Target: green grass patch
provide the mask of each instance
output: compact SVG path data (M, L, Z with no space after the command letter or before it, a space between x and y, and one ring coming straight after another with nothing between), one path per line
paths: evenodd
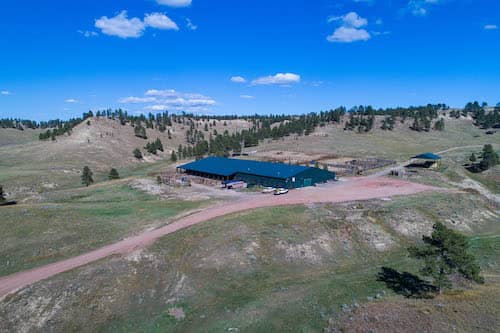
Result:
M130 234L159 224L166 223L173 217L183 212L201 207L202 202L189 202L174 200L165 201L133 189L129 185L124 184L115 186L111 185L103 188L87 188L80 191L74 191L55 194L52 202L33 205L21 205L1 208L0 230L3 230L0 246L0 275L5 275L80 254L118 240Z

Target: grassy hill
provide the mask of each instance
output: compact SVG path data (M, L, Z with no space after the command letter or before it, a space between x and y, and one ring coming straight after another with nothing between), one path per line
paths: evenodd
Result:
M477 153L486 142L499 149L498 134L488 136L466 119L447 119L445 130L418 134L399 122L393 132L378 129L381 118L377 117L375 130L362 134L343 130L342 124L319 127L309 136L267 140L247 150L256 150L255 158L274 155L334 155L351 158L371 156L402 161L419 152L444 150L453 147L466 146L446 153L439 169L421 171L409 180L455 189L449 193L420 194L416 196L332 205L317 205L270 208L228 216L164 237L151 247L124 257L112 257L38 283L0 301L0 331L31 331L202 332L238 331L242 332L293 331L321 332L326 329L350 328L348 318L380 317L376 309L385 309L395 317L410 318L442 303L445 310L422 317L425 322L460 323L459 330L468 331L480 324L463 322L471 308L484 312L484 323L497 325L496 312L487 310L496 305L494 296L498 295L499 206L490 196L498 192L499 166L481 174L470 174L463 166L472 152ZM0 181L10 197L20 201L20 205L1 208L0 276L76 255L145 230L169 223L178 216L220 200L215 189L155 188L148 174L169 167L169 152L185 142L187 127L174 122L171 140L166 133L147 129L148 140L135 137L133 127L109 119L93 118L74 128L71 135L58 137L56 141L37 141L37 131L0 129ZM486 285L455 294L446 294L431 302L406 301L386 288L375 276L382 265L417 273L418 265L406 256L405 248L420 238L438 220L468 235L486 277ZM166 152L157 156L147 155L142 162L132 157L132 151L159 137ZM232 132L250 127L250 123L238 120L218 123L212 130ZM95 173L96 184L84 189L80 183L80 170L88 164ZM107 182L107 173L111 167L117 168L123 179ZM436 331L445 332L450 326L437 326Z
M80 183L80 173L84 165L88 165L94 173L97 181L105 180L111 168L116 168L122 174L129 174L137 170L142 170L149 165L168 160L172 150L176 150L180 144L185 144L187 126L175 123L169 129L172 135L170 140L167 132L162 133L155 129L146 129L148 139L143 139L135 136L133 127L129 125L120 125L118 121L105 118L91 118L88 126L86 121L75 127L70 135L58 136L56 141L39 141L35 138L38 134L39 130L30 130L20 131L9 129L0 129L0 142L5 143L0 145L0 182L11 197L15 199L24 198L28 196L36 196L40 193L56 188L67 188L78 187ZM210 131L216 130L221 133L227 130L231 133L237 130L248 128L250 124L241 120L226 121L228 122L217 121ZM148 142L152 142L158 138L161 140L165 149L164 153L158 152L157 156L146 153L143 148ZM144 156L143 160L136 159L132 153L135 148L142 149ZM204 127L200 123L200 130Z
M390 303L400 299L375 278L382 265L415 272L419 266L406 256L404 249L422 234L428 232L434 222L453 215L453 223L448 223L473 237L474 250L487 277L485 288L499 289L495 277L500 271L496 258L499 250L498 212L480 196L464 193L452 195L446 194L420 195L386 201L274 208L232 215L164 237L148 249L122 258L110 258L41 282L22 292L8 297L0 306L0 330L18 330L27 327L39 327L39 331L184 332L220 332L232 329L242 332L284 332L297 331L322 332L333 316L342 316L344 309L370 305L373 301ZM458 305L451 311L440 315L439 320L451 323L456 316L467 317L466 308ZM494 299L477 297L466 299L480 309L494 305Z

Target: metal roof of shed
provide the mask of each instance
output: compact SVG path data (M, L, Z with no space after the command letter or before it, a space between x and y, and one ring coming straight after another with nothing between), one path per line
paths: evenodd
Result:
M441 158L441 156L435 154L430 152L427 152L413 157L411 158L418 159L435 160L440 160Z
M303 166L291 165L280 163L275 163L246 160L217 157L210 157L179 166L177 167L184 170L210 174L227 177L239 173L250 174L265 177L284 179L293 177L302 172L311 169L311 168Z

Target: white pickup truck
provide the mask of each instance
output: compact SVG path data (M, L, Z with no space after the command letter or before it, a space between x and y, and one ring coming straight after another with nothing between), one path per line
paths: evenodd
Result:
M287 189L283 188L279 188L274 191L274 195L281 195L286 194L290 191Z

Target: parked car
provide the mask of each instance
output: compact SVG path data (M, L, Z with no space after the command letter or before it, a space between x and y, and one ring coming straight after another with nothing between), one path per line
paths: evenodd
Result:
M274 195L281 195L285 194L289 192L289 190L284 188L279 188L275 190Z
M263 189L262 192L263 193L271 193L275 192L276 189L272 187L267 187Z

